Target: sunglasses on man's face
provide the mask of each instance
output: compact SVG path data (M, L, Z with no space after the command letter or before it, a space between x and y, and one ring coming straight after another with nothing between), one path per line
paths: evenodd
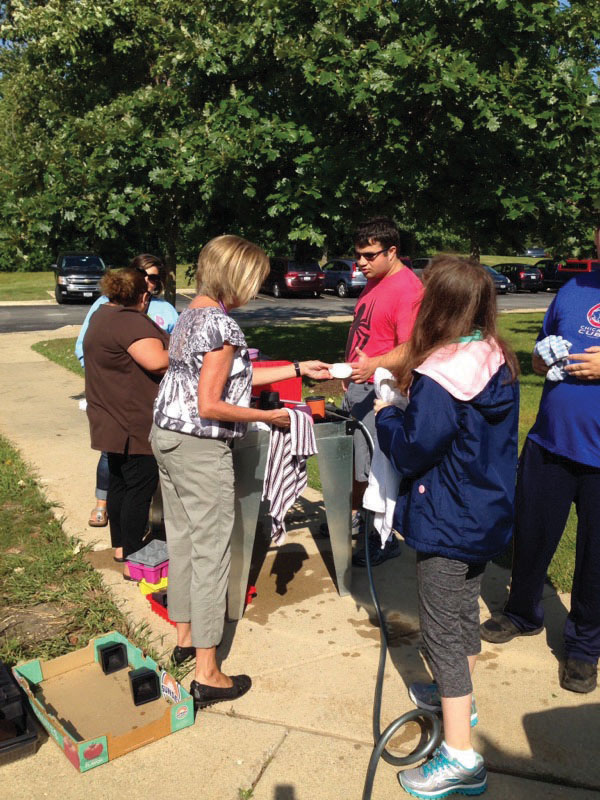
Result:
M381 250L373 252L355 252L355 256L356 262L363 258L369 262L372 262L378 256L383 253L387 253L389 248L386 248Z

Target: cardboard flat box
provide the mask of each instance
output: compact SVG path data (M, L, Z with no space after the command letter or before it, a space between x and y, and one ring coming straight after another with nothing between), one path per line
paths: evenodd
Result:
M12 668L13 674L26 693L33 711L41 723L76 768L84 772L194 723L193 699L190 694L169 674L116 631L90 641L87 647L49 661L33 660ZM128 673L141 667L150 668L159 676L160 698L135 706ZM103 674L97 649L105 644L124 644L127 652L128 667L109 674Z

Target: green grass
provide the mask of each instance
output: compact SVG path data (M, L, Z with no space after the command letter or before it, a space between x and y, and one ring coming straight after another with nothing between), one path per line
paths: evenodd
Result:
M259 326L247 329L247 339L250 346L257 347L275 359L301 359L313 356L326 361L335 361L343 359L348 323L326 322L298 323L270 327ZM500 314L499 319L500 334L511 344L519 360L521 371L520 384L521 394L519 432L519 448L522 444L536 417L544 379L532 373L531 364L531 354L543 317L542 313ZM555 587L562 591L570 588L574 564L576 516L573 509L565 532L549 571L550 578ZM60 339L37 343L33 349L78 374L84 374L73 354L75 339ZM308 461L309 487L321 489L316 457ZM330 381L325 388L325 394L340 403L339 383ZM305 380L304 393L315 393L318 385ZM503 562L510 563L508 555Z
M51 270L46 272L0 272L0 301L25 300L48 300L53 297L55 282L54 274Z
M48 300L54 297L55 278L52 270L42 272L0 272L0 301ZM178 265L177 280L179 289L187 290L195 287L195 272L188 278L189 264Z
M67 338L63 339L56 339L41 341L32 345L32 349L54 362L70 370L76 374L82 376L84 375L84 371L75 355L74 350L76 338Z
M150 630L146 624L136 625L117 607L103 583L100 575L86 560L87 549L74 539L67 537L42 493L35 478L18 453L4 438L0 436L0 659L11 666L21 660L35 658L49 659L85 646L92 637L113 630L119 631L157 660L166 660L165 655L157 652L150 638ZM38 605L53 603L65 614L66 624L58 635L41 636L31 643L10 628L11 612L26 610L34 617Z

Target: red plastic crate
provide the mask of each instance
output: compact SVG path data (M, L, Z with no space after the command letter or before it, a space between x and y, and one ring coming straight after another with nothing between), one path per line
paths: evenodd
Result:
M274 391L279 392L281 401L302 401L302 378L294 376L293 378L287 379L264 385L252 387L252 397L258 398L262 391ZM289 361L252 361L254 369L269 367L283 366L293 364Z
M146 595L151 607L152 611L175 627L176 623L169 618L166 603L166 592L159 592ZM155 598L160 597L161 602Z

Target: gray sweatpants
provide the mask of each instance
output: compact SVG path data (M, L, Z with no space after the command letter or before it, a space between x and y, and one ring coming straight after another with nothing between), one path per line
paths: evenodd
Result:
M468 564L463 561L417 552L417 588L418 592L420 625L425 654L442 697L459 697L472 693L472 683L469 671L467 656L476 655L481 651L479 628L479 600L481 581L486 564Z
M151 436L152 448L159 467L169 559L168 590L168 611L170 619L176 622L191 622L192 646L206 649L219 644L223 633L230 562L230 542L234 519L234 479L231 449L225 441L198 437L167 430L153 426Z

